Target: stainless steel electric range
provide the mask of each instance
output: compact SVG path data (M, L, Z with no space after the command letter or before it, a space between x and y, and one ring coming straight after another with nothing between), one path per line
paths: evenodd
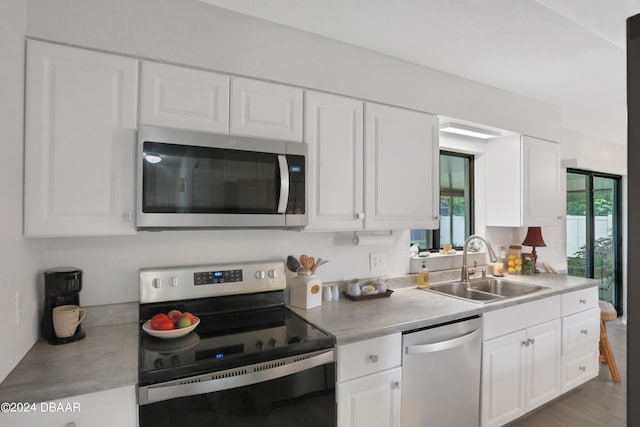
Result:
M334 337L310 324L287 308L283 299L286 279L283 261L148 269L140 270L140 299L139 384L138 391L140 427L253 426L336 426ZM155 338L142 330L142 324L156 314L172 311L189 312L201 320L196 329L183 337L168 339Z

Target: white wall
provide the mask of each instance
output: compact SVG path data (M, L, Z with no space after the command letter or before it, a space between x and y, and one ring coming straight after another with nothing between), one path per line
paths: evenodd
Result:
M3 0L0 15L0 57L2 61L0 68L0 125L2 143L2 154L0 160L0 326L0 381L2 381L23 355L31 346L38 336L36 279L41 261L40 257L43 242L35 241L25 241L22 236L22 184L23 150L23 71L24 57L25 5L23 0ZM17 327L17 311L16 296L19 292L23 301L21 325Z

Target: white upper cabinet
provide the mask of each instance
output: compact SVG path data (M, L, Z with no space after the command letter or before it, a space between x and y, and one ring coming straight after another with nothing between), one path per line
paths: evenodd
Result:
M303 93L302 89L278 84L249 79L232 77L231 82L231 107L230 130L231 134L245 136L250 136L302 142L302 115Z
M489 140L486 145L486 157L487 171L486 175L487 195L487 226L506 226L515 227L559 225L564 217L564 201L561 174L560 151L557 143L526 136L515 135Z
M399 108L370 103L365 103L365 153L364 157L365 181L365 207L364 228L374 230L393 230L422 228L429 229L439 228L439 168L438 119L433 115Z
M150 62L143 62L142 67L140 119L141 124L179 128L218 133L229 133L229 93L230 77L215 73L170 65Z
M362 230L364 213L363 199L363 101L328 94L306 91L305 96L305 118L304 122L305 134L304 141L309 145L308 168L308 209L309 223L306 230Z
M134 159L137 118L137 92L138 60L36 41L28 41L26 91L25 175L24 232L27 237L134 234L136 229L133 222L134 202Z

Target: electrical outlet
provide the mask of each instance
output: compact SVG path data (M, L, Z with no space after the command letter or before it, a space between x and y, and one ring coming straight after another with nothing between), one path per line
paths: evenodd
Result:
M384 270L386 264L385 253L383 252L372 252L369 254L370 268L370 272L380 272Z

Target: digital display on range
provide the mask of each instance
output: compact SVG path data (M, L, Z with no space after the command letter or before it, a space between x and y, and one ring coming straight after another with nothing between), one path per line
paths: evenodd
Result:
M196 286L201 285L206 285L222 283L239 282L243 281L242 269L236 270L219 271L203 272L198 272L194 273L194 283Z
M291 166L290 169L291 172L296 173L300 173L301 171L301 167L299 166Z
M227 356L236 354L240 354L244 352L244 344L237 344L235 345L231 345L224 347L210 349L198 351L196 352L195 357L196 360L217 359L221 359Z

